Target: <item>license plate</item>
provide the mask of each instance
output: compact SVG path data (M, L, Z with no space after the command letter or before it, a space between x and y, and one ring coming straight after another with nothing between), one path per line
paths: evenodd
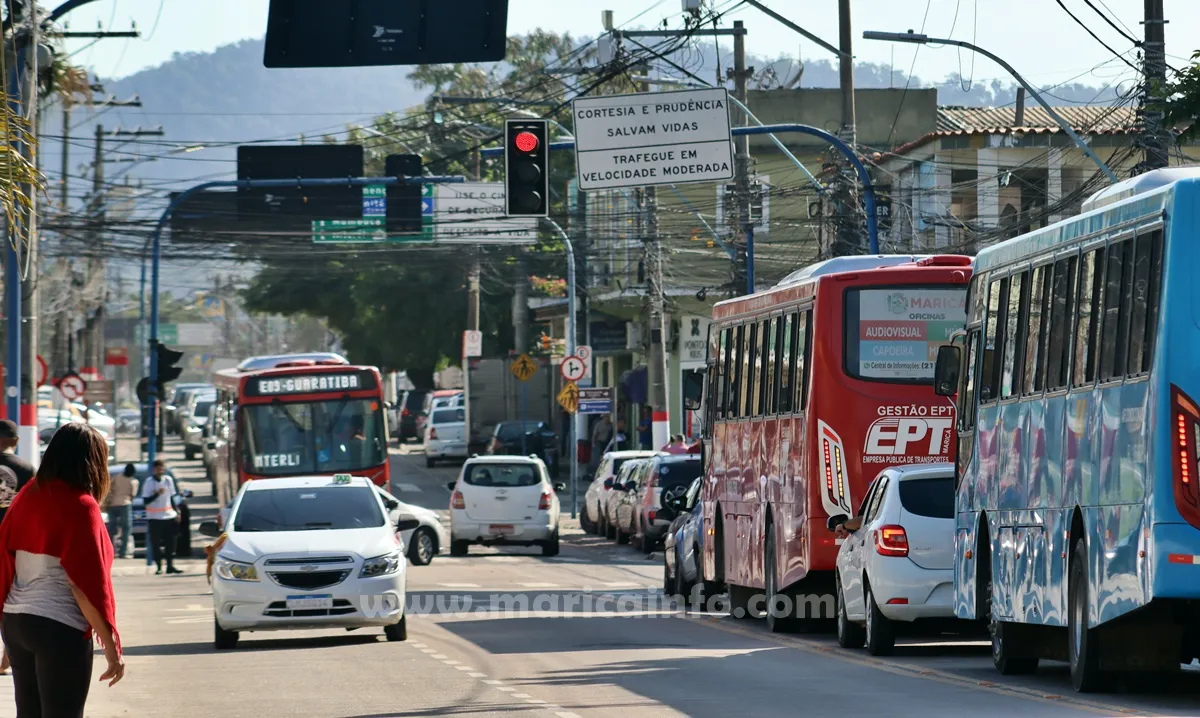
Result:
M515 529L513 525L498 525L494 524L489 526L490 532L495 535L508 535L513 534Z
M316 596L289 596L286 600L286 607L290 610L328 609L333 607L333 600L331 595L318 595Z

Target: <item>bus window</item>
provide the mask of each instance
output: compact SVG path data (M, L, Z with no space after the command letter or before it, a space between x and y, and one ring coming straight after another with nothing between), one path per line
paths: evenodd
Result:
M1049 322L1047 360L1046 388L1049 392L1065 388L1068 382L1070 361L1069 354L1069 339L1074 316L1077 257L1069 257L1055 262L1051 290L1051 309Z
M1126 358L1128 346L1127 337L1132 289L1132 267L1133 241L1123 241L1109 245L1104 300L1104 312L1099 353L1101 382L1121 378L1125 375Z
M754 407L756 416L764 416L768 396L771 390L771 386L767 369L769 352L771 345L768 340L770 332L769 328L771 323L769 319L759 324L756 346L757 355L754 369L757 375Z
M755 330L755 325L742 325L741 330L741 355L739 367L740 376L739 383L739 402L736 409L738 417L746 417L750 415L749 408L753 385L753 379L751 370L752 364L752 347Z
M748 326L746 350L743 366L747 378L744 384L746 388L743 417L753 417L756 413L758 397L758 383L759 373L758 369L759 347L759 326L757 322Z
M1045 279L1050 266L1044 265L1033 269L1028 306L1028 325L1026 339L1023 386L1023 394L1039 393L1044 389L1045 356L1046 338L1044 333L1049 323L1042 320L1047 311L1049 285Z
M974 329L970 334L968 339L965 389L959 399L960 430L964 432L974 429L977 404L976 392L978 387L979 349L981 334L980 329Z
M996 360L996 352L1000 350L1000 319L1002 307L1002 299L1006 290L1006 280L996 280L990 283L988 294L987 312L980 384L979 399L982 404L998 397L998 374L999 364Z
M1001 387L1001 398L1009 398L1018 393L1021 383L1021 371L1023 367L1023 357L1020 353L1024 343L1024 318L1022 314L1022 305L1028 306L1027 272L1011 276L1009 283L1005 316L1005 334L1003 352L1004 359L1003 363Z
M1148 372L1151 366L1160 288L1162 263L1161 250L1161 229L1136 236L1133 281L1133 292L1130 331L1128 374L1135 375Z
M732 335L732 342L729 366L730 370L729 385L729 394L727 399L725 415L726 419L733 419L738 417L740 413L740 402L743 392L744 372L742 368L743 337L745 333L745 325L738 325Z
M1096 380L1097 350L1097 331L1101 318L1103 286L1104 248L1099 248L1086 253L1080 271L1080 286L1078 304L1079 308L1076 328L1073 375L1073 385L1077 387L1090 384Z
M809 370L809 358L810 344L809 337L811 325L812 311L799 313L797 320L797 328L794 346L794 374L795 378L794 405L794 412L805 412L806 387Z
M779 326L783 317L776 317L769 320L769 332L767 360L764 379L767 395L765 401L765 414L772 415L776 413L779 388L779 364L778 360L779 352Z
M782 354L779 401L779 413L790 413L795 410L792 389L795 383L794 373L796 357L794 334L796 327L795 314L788 314L783 319L782 344Z
M720 397L717 408L718 417L723 419L728 417L733 387L731 378L734 373L733 352L735 333L734 328L725 328L721 335Z

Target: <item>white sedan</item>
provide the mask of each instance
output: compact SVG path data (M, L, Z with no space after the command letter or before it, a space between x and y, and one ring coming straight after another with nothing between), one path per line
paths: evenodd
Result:
M402 539L407 549L408 558L413 565L428 565L441 550L449 545L449 534L436 511L400 501L381 487L375 487L386 504L389 500L396 503L395 508L389 508L389 515L394 524L406 518L413 518L420 522L416 528L402 532Z
M299 629L382 627L389 642L407 639L405 606L407 565L401 533L420 527L417 518L391 523L387 513L399 507L384 501L368 478L339 475L331 477L295 477L245 483L235 498L224 528L226 539L220 547L213 566L214 645L218 649L235 648L241 632ZM210 536L220 535L215 521L201 523L200 532Z
M874 480L854 520L842 515L829 518L830 529L842 523L849 532L840 549L837 560L838 642L844 648L861 648L864 644L872 655L888 655L895 646L895 622L953 619L955 513L954 465L950 464L929 464L886 469Z

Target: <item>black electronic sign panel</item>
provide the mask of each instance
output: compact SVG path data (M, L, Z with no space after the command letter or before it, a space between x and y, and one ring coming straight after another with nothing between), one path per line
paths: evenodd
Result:
M307 374L253 378L248 379L244 390L248 397L280 397L303 394L339 394L376 388L374 373L367 371L355 372Z
M297 184L266 188L238 188L238 215L240 228L270 231L310 231L314 220L359 219L363 217L363 188L346 183L318 187L301 187ZM363 173L363 148L358 145L321 144L317 145L243 145L238 147L238 180L278 180L359 178Z
M270 68L350 67L489 62L503 61L506 51L508 0L270 0L263 66Z

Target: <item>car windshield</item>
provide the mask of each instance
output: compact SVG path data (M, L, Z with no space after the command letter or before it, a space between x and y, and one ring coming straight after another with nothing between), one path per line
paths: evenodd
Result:
M942 478L908 479L902 480L899 485L899 494L904 510L914 515L933 518L950 519L955 518L955 490L953 477Z
M236 510L233 525L235 532L268 532L314 530L338 530L381 527L386 521L372 488L361 486L321 486L322 487L287 488L247 491L242 497Z
M197 404L193 412L193 416L200 417L207 417L209 414L211 409L215 402L213 401L204 401Z
M431 419L431 424L445 424L465 421L465 409L441 409L433 412Z
M420 411L424 404L426 394L414 391L409 393L405 398L404 405L410 412Z
M251 474L273 476L297 475L338 471L352 472L379 466L387 461L383 415L379 401L365 398L296 403L274 402L270 404L245 405L241 410L239 425L242 460L245 470Z
M510 463L512 464L475 464L470 467L464 478L465 483L472 486L487 487L523 487L534 486L542 482L536 465Z
M540 422L526 421L528 422L504 422L496 426L496 432L497 438L502 441L519 440L524 434L535 431L539 428Z
M703 471L700 461L679 461L675 462L662 462L658 469L658 488L665 489L680 486L688 486L697 478L702 475Z

